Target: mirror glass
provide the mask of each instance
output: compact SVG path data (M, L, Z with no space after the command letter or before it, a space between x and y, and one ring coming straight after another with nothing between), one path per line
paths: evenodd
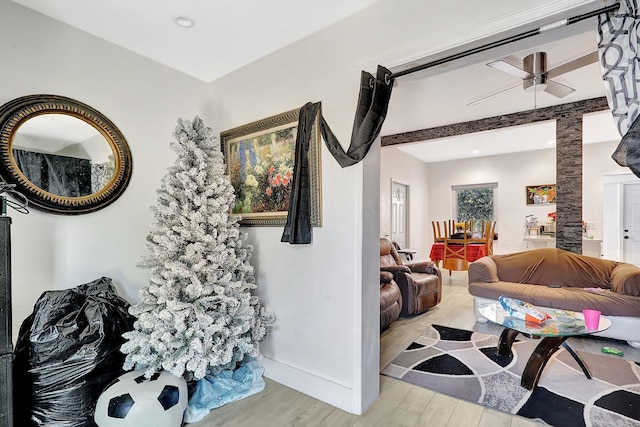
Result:
M51 213L70 215L89 213L105 207L117 199L127 187L132 171L131 153L124 137L117 127L106 117L92 107L69 98L55 95L29 95L8 102L0 107L0 176L6 183L15 185L15 189L28 200L28 207Z
M113 177L115 170L115 161L114 152L108 141L98 130L88 123L73 116L55 113L38 115L23 122L15 132L12 141L12 154L19 170L34 185L50 193L65 197L75 197L88 196L104 189Z

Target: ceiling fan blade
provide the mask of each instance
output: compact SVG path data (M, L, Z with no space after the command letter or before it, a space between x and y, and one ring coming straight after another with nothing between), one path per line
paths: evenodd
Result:
M465 105L467 106L473 106L492 98L505 92L518 87L521 87L522 85L523 84L519 83L517 85L510 87L494 93L478 99L468 104Z
M522 79L526 79L532 77L532 75L526 71L522 69L503 60L494 61L486 64L488 66L498 70L504 72Z
M552 69L547 72L547 77L551 79L563 74L585 66L599 61L598 52L594 51L586 55L561 65Z
M562 98L570 94L575 91L575 89L552 80L548 80L547 85L544 91L557 97Z

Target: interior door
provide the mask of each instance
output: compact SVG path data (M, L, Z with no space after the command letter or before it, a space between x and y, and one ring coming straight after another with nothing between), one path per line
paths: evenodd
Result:
M623 214L623 261L640 266L640 183L624 184L623 195L623 203L624 207Z
M401 248L407 248L407 244L408 206L407 198L408 194L408 186L397 182L392 182L391 225L391 239L397 242Z

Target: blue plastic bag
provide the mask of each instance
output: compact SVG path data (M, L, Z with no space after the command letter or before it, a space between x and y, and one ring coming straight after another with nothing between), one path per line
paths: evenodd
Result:
M263 378L264 369L258 360L249 357L237 370L225 370L214 376L207 376L196 382L195 388L189 400L185 413L184 422L189 423L197 422L205 417L211 410L231 402L245 398L263 390L265 386Z

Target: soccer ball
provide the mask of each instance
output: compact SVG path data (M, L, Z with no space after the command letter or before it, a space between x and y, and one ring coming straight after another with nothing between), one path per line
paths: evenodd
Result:
M140 427L181 427L184 412L187 406L188 396L186 381L181 377L177 377L167 372L156 373L149 379L145 378L143 369L126 373L119 377L104 390L98 399L95 411L94 420L99 427L119 427L123 426Z

